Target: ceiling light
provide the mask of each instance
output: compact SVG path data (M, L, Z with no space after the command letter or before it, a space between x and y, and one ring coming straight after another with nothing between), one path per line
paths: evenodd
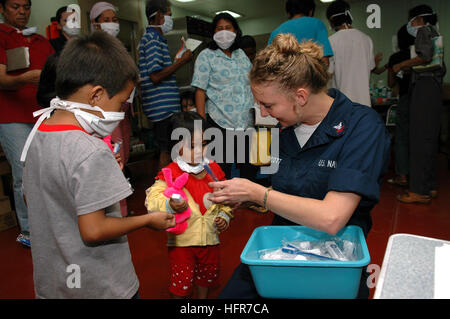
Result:
M336 0L319 0L323 3L326 3L333 2Z
M178 2L192 2L196 0L194 0L175 0Z
M237 18L241 17L242 15L239 14L232 11L226 10L222 11L216 12L216 15L222 13L227 13L231 15L232 17Z

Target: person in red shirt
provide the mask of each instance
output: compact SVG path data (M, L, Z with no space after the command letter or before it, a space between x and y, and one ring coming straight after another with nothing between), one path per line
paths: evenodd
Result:
M26 246L30 246L28 219L26 206L23 197L21 188L22 184L22 166L20 162L20 156L26 140L34 124L33 113L40 108L36 100L37 86L39 82L41 71L47 59L54 51L48 40L36 33L37 28L27 28L31 10L31 0L0 0L0 12L4 19L4 23L0 24L0 144L12 169L15 207L21 231L17 240ZM8 71L7 51L21 47L29 48L29 68Z

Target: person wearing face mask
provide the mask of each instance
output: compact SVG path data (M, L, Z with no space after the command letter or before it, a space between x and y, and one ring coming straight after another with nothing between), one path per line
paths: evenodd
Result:
M4 22L0 24L0 143L12 170L15 208L21 231L17 239L21 243L30 246L27 210L23 197L21 188L22 182L22 166L20 162L20 153L24 145L25 141L33 126L34 121L32 113L39 109L36 99L36 94L42 69L47 59L54 51L48 40L36 33L37 28L27 28L32 4L31 0L0 0L0 13L4 17ZM22 58L20 69L8 69L8 53L17 52L18 57L23 56L25 52L29 51L29 66L24 68L26 60Z
M180 68L192 59L192 53L189 49L178 59L172 62L169 51L166 38L163 36L172 30L173 25L171 15L170 3L166 0L147 0L146 5L146 15L149 23L139 45L139 66L141 77L141 89L143 109L145 114L152 123L154 133L155 141L160 151L159 168L165 167L171 162L170 151L171 124L170 119L173 114L180 111L180 96L175 74Z
M311 41L299 43L292 34L280 34L274 38L273 43L257 54L249 76L255 99L261 107L261 116L270 115L278 120L280 129L279 143L275 147L279 147L278 170L271 176L272 188L267 188L244 179L235 178L231 180L209 183L214 190L211 201L233 206L240 203L253 202L261 205L275 214L272 225L302 225L334 235L347 225L359 225L367 237L372 225L371 211L379 200L381 183L388 168L390 149L390 137L384 123L376 111L350 100L337 89L326 90L329 78L321 47ZM220 298L259 298L247 264L241 264L235 271L227 285L221 293ZM364 269L361 275L359 298L368 298L369 290L366 283L368 274Z
M373 43L370 37L359 30L352 27L353 18L350 12L350 6L346 1L338 0L329 5L326 12L331 28L336 31L329 39L334 55L330 58L329 65L329 71L333 76L332 78L331 87L338 89L354 102L362 104L371 107L370 86L370 74L375 71L379 74L377 65L381 56L379 54L376 62L373 52Z
M116 14L117 9L111 4L107 2L96 2L90 11L91 29L93 31L98 30L102 30L107 33L115 37L117 37L120 31L119 19Z
M237 150L237 140L232 136L227 137L227 131L235 133L239 136L239 130L247 129L249 122L249 110L255 105L249 82L248 75L252 64L243 50L239 48L242 33L235 18L227 13L221 13L216 15L212 22L213 39L208 48L203 50L198 56L195 63L193 79L191 85L196 88L195 99L198 113L209 122L212 126L221 130L223 139L223 160L220 164L227 177L231 177L233 163L239 165L241 176L254 180L256 176L258 168L249 163L248 141L246 140L245 150ZM227 161L227 144L234 143L234 156L232 162ZM245 163L237 163L238 154L245 153Z
M414 45L410 59L398 63L391 68L396 75L400 70L411 71L410 97L409 144L409 184L407 192L397 196L398 201L405 203L419 204L429 204L437 194L436 165L438 150L440 122L442 111L442 82L446 71L446 67L443 61L443 53L442 38L437 28L437 16L429 5L419 5L409 10L409 21L407 25L407 32L415 38Z
M81 30L81 27L71 25L70 22L68 25L67 22L68 18L74 13L72 10L68 10L67 5L58 9L56 15L56 19L58 24L57 28L61 35L57 38L49 40L54 49L57 54L61 52L65 45L68 40L72 37L79 35Z
M96 2L93 6L90 12L91 26L91 31L98 31L100 30L107 33L116 38L120 32L119 18L117 16L117 8L108 2ZM121 146L118 154L120 157L121 162L125 168L130 155L131 124L132 112L132 106L133 102L132 99L126 102L121 106L125 114L125 118L120 123L110 136L108 136L104 141L112 147L111 142L114 144L121 142ZM123 217L129 215L128 208L126 200L122 200L120 204ZM126 169L125 172L129 172Z
M78 37L69 41L59 57L57 69L56 91L58 98L53 99L50 107L34 113L39 118L30 135L24 148L21 159L24 163L23 185L30 216L30 228L33 241L32 252L36 298L67 299L94 299L138 298L139 283L132 261L126 234L132 231L145 227L163 230L175 226L174 215L162 212L122 218L118 202L132 194L132 188L125 178L109 148L100 138L109 135L124 117L121 106L129 97L139 79L139 73L135 63L119 40L103 32L95 32L87 36ZM81 285L74 287L67 284L67 264L77 264L81 272Z
M62 32L60 37L50 41L55 50L55 53L49 56L43 67L38 88L36 95L37 101L40 106L44 108L49 107L52 99L56 97L56 91L55 87L56 77L56 67L59 55L69 39L80 34L81 26L81 12L80 7L76 4L72 4L61 8L59 8L56 15Z

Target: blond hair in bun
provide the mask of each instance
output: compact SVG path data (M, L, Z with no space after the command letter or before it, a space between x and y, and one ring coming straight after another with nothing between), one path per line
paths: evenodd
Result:
M327 71L328 67L322 60L323 54L323 50L321 46L311 41L299 43L294 35L288 34L278 34L271 44L257 54L251 71L249 75L251 83L260 84L270 82L277 82L281 88L290 91L301 87L308 88L315 94L326 89L330 76Z

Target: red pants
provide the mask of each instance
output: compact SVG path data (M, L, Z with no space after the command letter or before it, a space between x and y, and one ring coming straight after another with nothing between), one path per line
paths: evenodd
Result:
M196 247L169 247L170 281L169 291L175 295L180 296L187 296L191 294L194 282L197 286L206 287L211 287L217 284L219 276L219 245L214 246Z

